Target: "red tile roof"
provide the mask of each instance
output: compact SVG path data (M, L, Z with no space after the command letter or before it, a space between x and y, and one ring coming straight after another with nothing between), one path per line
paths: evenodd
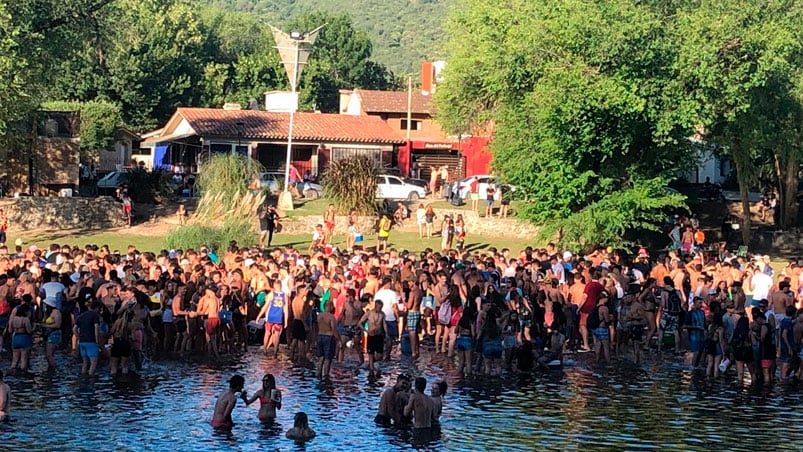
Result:
M254 110L231 110L200 108L178 108L176 114L184 118L200 137L238 137L238 123L243 122L241 137L253 139L287 140L289 124L289 113L279 113ZM313 141L355 143L403 144L405 139L377 116L356 116L333 114L299 112L294 115L293 139L300 141Z
M402 113L406 114L408 109L408 93L405 91L383 91L356 89L355 92L361 97L362 103L362 109L367 113ZM425 114L433 116L436 110L431 95L423 95L420 91L414 90L412 94L411 105L411 112L417 114Z

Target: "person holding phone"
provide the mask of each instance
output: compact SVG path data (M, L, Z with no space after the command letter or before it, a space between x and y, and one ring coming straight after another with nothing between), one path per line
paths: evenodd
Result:
M274 376L268 373L263 376L261 389L257 390L251 398L247 398L247 393L243 390L241 397L247 406L257 400L260 400L260 408L257 418L264 423L272 423L276 418L276 410L281 409L282 403L282 398L281 391L277 389Z

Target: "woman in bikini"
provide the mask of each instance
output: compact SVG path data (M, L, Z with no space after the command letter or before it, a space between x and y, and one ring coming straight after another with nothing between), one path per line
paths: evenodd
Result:
M30 309L28 304L21 304L15 309L14 313L9 322L8 328L12 335L12 356L11 371L18 369L23 372L27 371L28 359L29 353L32 346L32 335L33 329L29 315Z
M260 408L257 418L264 423L270 423L274 421L276 417L276 410L281 409L281 392L276 388L275 377L271 374L265 374L262 380L262 388L256 391L250 399L243 399L247 406L258 399L260 402Z

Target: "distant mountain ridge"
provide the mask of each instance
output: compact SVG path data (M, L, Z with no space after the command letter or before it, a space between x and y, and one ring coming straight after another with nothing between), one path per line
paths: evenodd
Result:
M375 60L384 64L398 76L413 75L414 79L419 77L421 61L443 58L442 49L445 38L444 27L449 10L459 0L399 0L395 1L381 0L209 0L208 3L232 10L259 14L280 24L306 11L317 10L340 14L348 14L352 17L355 27L368 33L373 43L373 55Z

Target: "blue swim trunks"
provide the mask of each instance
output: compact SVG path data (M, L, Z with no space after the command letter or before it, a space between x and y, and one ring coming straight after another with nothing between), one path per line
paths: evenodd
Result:
M601 341L610 341L610 332L608 327L607 326L605 327L600 327L595 329L594 332L594 336Z
M13 335L12 342L12 349L24 349L32 347L32 336L29 334L21 333L17 333Z
M97 344L93 342L79 342L79 349L81 357L93 358L98 357L99 353L99 348Z
M473 349L473 338L470 336L457 336L455 343L455 349L459 351L469 351Z
M500 359L502 356L503 348L501 339L489 339L485 338L483 342L483 356L488 359Z
M52 345L59 346L61 345L62 339L62 331L60 330L53 330L48 334L47 339L47 343Z

